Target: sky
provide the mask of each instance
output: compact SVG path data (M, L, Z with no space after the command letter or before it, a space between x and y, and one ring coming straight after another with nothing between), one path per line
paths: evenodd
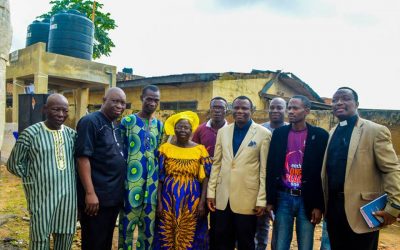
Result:
M118 27L109 34L116 46L110 56L99 58L98 62L114 65L121 71L124 67L133 68L133 73L147 77L188 73L248 72L254 69L291 72L303 80L322 97L331 97L338 87L349 86L359 93L360 108L389 109L400 109L398 72L400 73L400 6L399 0L199 0L101 0L103 11L110 12ZM13 38L12 51L23 48L25 44L27 26L38 16L50 10L49 0L10 0L11 18L13 29Z

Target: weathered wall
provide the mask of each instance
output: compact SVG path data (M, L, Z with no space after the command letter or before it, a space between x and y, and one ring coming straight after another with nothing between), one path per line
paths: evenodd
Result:
M278 83L277 85L276 81L267 91L267 94L271 94L280 96L289 97L293 96L300 93L295 92L294 89L291 88L286 85Z
M396 110L372 110L364 109L366 110L361 109L360 111L359 109L360 115L360 116L366 119L371 120L377 123L384 125L388 127L392 135L392 140L396 151L399 156L400 154L400 111Z
M173 86L171 85L159 85L161 96L161 102L166 102L189 101L198 101L197 109L200 110L208 109L209 100L212 98L212 87L211 83L198 82L194 83ZM127 96L127 102L131 103L132 109L140 109L142 105L140 99L141 92L143 87L139 86L141 87L129 88L124 89Z
M364 118L386 126L388 127L391 132L392 136L392 140L396 153L400 156L400 111L378 110L360 110L360 116ZM329 132L332 127L337 123L337 118L336 120L329 109L324 111L311 111L307 118L307 122L316 126L322 127L324 129ZM268 121L268 113L265 111L255 111L252 116L254 121L261 124ZM155 116L159 117L162 121L166 120L170 115L175 113L175 111L158 111ZM201 122L207 121L208 117L208 111L197 111ZM228 114L227 119L229 122L233 122L232 116ZM124 113L129 114L137 111L133 110L128 110Z
M364 118L386 126L391 130L393 144L397 154L400 154L400 111L378 110L360 110L360 116ZM335 119L330 110L321 111L311 111L310 115L306 118L308 123L321 127L328 131L337 123L337 119ZM258 123L263 123L268 121L268 114L266 111L258 110L253 113L253 120ZM176 111L166 110L159 110L155 113L157 117L164 121L172 114L176 113ZM70 114L68 119L66 125L74 127L75 122L74 113L74 105L70 105ZM207 121L208 117L208 111L201 110L203 111L197 111L201 122ZM135 108L131 109L127 109L124 114L125 115L137 112L139 110ZM233 122L232 116L228 114L227 119L229 122Z
M398 155L400 155L400 111L376 110L360 110L360 116L366 119L371 120L380 124L387 126L390 130L392 135L392 139L395 150ZM330 110L324 111L312 111L310 115L307 117L307 121L312 124L323 128L328 131L337 123L332 114ZM264 111L255 111L253 115L254 121L258 123L263 123L268 121L268 113ZM176 113L176 111L167 110L159 111L154 115L163 121L164 121L172 114ZM70 115L68 119L65 124L73 128L75 127L74 112L75 110L74 105L70 105ZM208 117L208 111L197 111L201 122L207 121ZM126 115L137 112L139 110L133 109L128 109L123 113ZM233 122L232 116L228 114L227 119L229 122Z
M398 155L400 155L400 111L396 110L367 110L359 109L360 117L387 126L391 132L393 145L395 150ZM338 122L330 110L326 110L322 111L311 111L310 115L307 116L307 122L314 125L321 127L328 131ZM262 123L268 120L268 113L264 111L256 111L253 115L253 119L258 123Z
M220 79L213 81L213 91L212 96L219 96L224 97L230 104L238 95L245 95L251 99L253 103L257 110L261 110L265 109L265 104L262 98L260 98L259 93L262 89L265 84L270 80L269 78L247 79L226 79L220 78Z
M205 82L199 82L197 83L193 83L173 86L169 85L159 85L161 96L161 101L164 102L189 101L198 101L198 110L204 110L209 108L209 100L213 97L212 92L212 87L211 82L203 83ZM127 98L127 103L131 103L131 109L140 109L142 104L141 103L140 97L143 86L137 86L139 87L124 88ZM105 92L99 91L89 91L89 105L101 104ZM69 93L65 95L68 99L70 103L73 103L72 94Z

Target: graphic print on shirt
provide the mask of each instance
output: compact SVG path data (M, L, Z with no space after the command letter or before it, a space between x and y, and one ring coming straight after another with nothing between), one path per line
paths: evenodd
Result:
M295 131L291 130L289 133L287 151L285 161L284 174L282 178L283 183L285 187L292 189L300 189L302 180L302 166L305 147L306 140L307 136L307 130L299 131Z
M301 186L302 169L303 153L301 150L295 150L297 151L288 152L286 156L285 163L285 176L283 180L285 184L286 187L293 189L299 189Z

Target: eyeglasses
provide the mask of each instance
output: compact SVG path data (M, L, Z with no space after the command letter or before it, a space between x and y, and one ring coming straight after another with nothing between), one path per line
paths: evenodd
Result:
M209 109L216 110L220 110L218 111L226 110L226 108L221 106L213 106Z

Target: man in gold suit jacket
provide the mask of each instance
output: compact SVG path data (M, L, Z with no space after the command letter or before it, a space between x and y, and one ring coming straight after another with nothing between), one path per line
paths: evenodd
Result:
M395 222L400 213L400 167L397 156L392 145L390 132L386 127L364 119L360 118L357 111L358 105L358 95L353 89L346 87L338 89L334 95L332 101L333 114L339 119L340 123L331 131L322 171L322 178L326 208L327 227L332 249L346 250L345 249L359 250L377 249L378 244L379 228L370 229L361 214L360 207L387 192L388 198L386 207L375 214L383 219L382 226L389 225Z
M216 243L216 249L234 249L234 245L237 240L239 249L254 249L254 239L256 228L256 216L260 216L265 212L266 202L265 183L266 185L266 163L271 134L267 129L251 120L251 115L253 108L251 100L245 96L238 96L233 103L233 113L234 123L219 130L216 143L212 170L208 186L207 196L209 209L215 213L216 223L215 233Z

